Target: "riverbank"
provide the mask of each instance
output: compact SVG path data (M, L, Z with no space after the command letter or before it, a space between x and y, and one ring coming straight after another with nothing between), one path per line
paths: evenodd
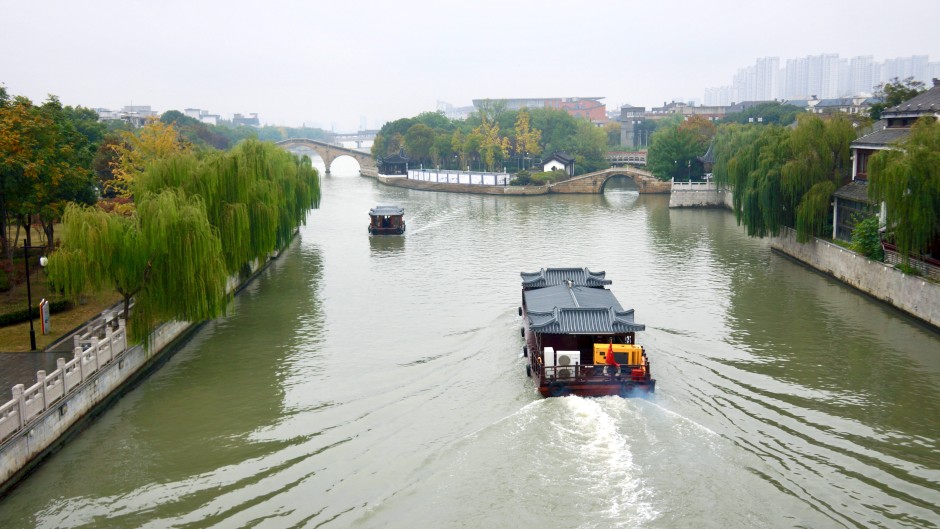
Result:
M87 324L73 342L74 350L71 358L57 358L57 368L50 372L38 371L34 385L16 384L12 391L13 399L0 405L0 497L13 487L48 456L144 378L165 363L205 322L168 322L157 327L144 344L129 346L123 319L113 312L107 311ZM275 256L251 266L251 272L244 280L232 282L230 288L236 295L270 265Z
M906 274L889 264L872 260L851 250L822 239L816 238L806 243L797 243L795 230L784 227L780 236L769 239L772 249L843 282L920 320L940 330L940 286L919 276Z
M608 180L614 177L621 176L632 178L640 194L670 194L672 182L658 180L646 171L631 167L615 167L581 175L541 186L514 186L508 185L510 175L499 173L472 173L452 174L423 172L421 179L402 175L384 175L368 168L360 169L360 175L378 179L382 183L391 186L422 190L477 194L510 195L527 195L534 196L550 194L601 194ZM461 176L466 177L466 182L462 181ZM442 183L441 178L447 179Z
M817 238L807 243L797 243L795 230L785 227L780 236L769 238L773 250L834 278L900 310L940 330L940 286L922 277L906 274L887 263L872 260L855 252L826 240ZM714 183L674 182L669 204L670 208L715 207L732 210L732 192L728 189L719 189Z
M520 196L549 194L549 186L520 186L456 183L440 182L410 179L404 176L377 175L374 177L380 182L390 186L427 191L497 195L515 195Z

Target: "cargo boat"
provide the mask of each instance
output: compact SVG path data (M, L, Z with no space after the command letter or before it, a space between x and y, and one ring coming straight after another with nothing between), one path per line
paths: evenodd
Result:
M398 206L380 205L369 210L370 222L368 229L369 233L375 235L403 234L406 226L403 217L404 213L404 209Z
M636 332L644 330L646 325L635 323L633 309L624 310L611 291L605 287L613 282L605 277L605 272L592 272L586 268L544 268L534 273L522 273L522 305L518 308L523 320L522 336L525 340L522 353L527 359L526 374L538 383L538 391L544 398L569 395L586 396L618 395L623 397L654 392L655 380L651 377L650 366L644 347L636 343Z

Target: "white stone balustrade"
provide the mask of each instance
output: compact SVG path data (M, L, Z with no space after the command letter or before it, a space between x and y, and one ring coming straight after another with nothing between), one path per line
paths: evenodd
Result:
M37 382L27 388L22 384L15 385L12 389L12 399L0 407L0 442L5 441L19 431L30 426L31 422L67 395L97 372L101 367L111 362L127 349L126 328L123 320L117 320L118 330L113 330L115 315L105 314L101 325L89 327L88 333L74 338L75 347L73 360L67 361L62 358L57 359L57 369L49 374L42 370L37 372ZM104 338L91 334L102 333Z

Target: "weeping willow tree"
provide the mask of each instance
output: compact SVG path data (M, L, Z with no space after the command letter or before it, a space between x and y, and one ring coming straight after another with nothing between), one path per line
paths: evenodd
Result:
M70 208L64 219L64 231L61 248L51 256L49 278L73 299L85 291L113 288L123 295L126 319L132 297L135 302L129 321L133 340L145 338L158 322L172 320L203 321L223 313L228 299L227 280L255 259L265 259L272 251L283 248L290 241L296 228L305 222L307 212L320 204L319 176L307 157L299 158L270 144L249 140L230 152L205 154L178 152L153 161L131 181L136 207L132 216L124 217L93 209Z
M738 224L744 225L748 235L758 237L777 236L782 226L796 227L798 241L804 242L814 235L824 235L829 228L829 200L836 188L847 179L850 173L849 143L855 138L854 130L848 120L841 116L825 119L809 114L800 116L796 127L792 129L775 126L731 125L722 126L716 138L716 160L714 171L718 184L732 187L732 205Z
M786 129L778 126L754 126L728 125L729 130L725 130L716 138L716 163L713 171L718 182L730 186L732 190L732 207L739 225L744 225L748 235L762 237L777 233L781 224L780 189L780 169L787 154Z
M883 202L886 210L886 222L893 233L898 250L907 265L911 255L925 253L940 235L940 125L934 117L921 118L912 128L909 137L894 149L881 151L871 157L869 165L869 198L876 202Z
M288 243L297 227L305 223L306 215L310 209L318 207L320 198L319 176L307 157L299 158L268 143L249 140L238 145L233 151L212 153L199 160L194 154L185 154L164 159L153 165L142 175L137 178L135 193L150 193L169 188L179 188L189 195L201 197L204 202L209 222L218 230L223 249L225 269L230 274L236 273L246 264L265 257Z
M805 242L814 236L823 236L831 231L830 198L837 188L848 181L851 173L850 143L857 137L854 128L846 116L836 115L824 120L814 115L799 115L797 126L790 135L791 156L782 169L785 200L794 206L795 222L798 242Z
M176 319L188 321L202 321L222 315L230 297L226 288L229 275L225 269L221 241L217 230L209 223L204 201L198 196L188 196L179 189L167 189L158 193L144 195L137 205L140 222L140 236L144 240L150 269L142 290L136 297L131 322L132 336L135 340L145 338L158 322Z
M169 189L156 194L145 195L137 202L137 212L129 216L122 216L93 208L69 207L63 218L61 247L50 256L48 268L50 282L72 300L85 292L112 288L121 293L124 301L124 316L130 323L131 340L138 341L147 336L158 322L174 319L200 321L216 317L223 313L228 300L226 291L227 275L222 264L221 244L216 230L208 223L204 204L199 197L188 197L179 190ZM131 298L135 301L133 313L129 313Z
M60 246L50 257L47 268L50 283L62 291L67 298L75 300L88 291L115 290L122 295L124 318L128 318L131 299L142 290L150 271L148 253L144 246L137 215L124 216L108 213L98 208L81 206L73 204L67 207L62 218Z

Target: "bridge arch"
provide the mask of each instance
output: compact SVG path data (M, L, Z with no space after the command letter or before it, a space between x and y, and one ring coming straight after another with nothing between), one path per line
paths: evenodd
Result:
M611 171L607 174L601 183L597 192L603 194L607 186L608 182L612 179L620 177L624 177L634 182L638 190L644 187L642 182L638 180L638 176L628 171L615 171L615 169L620 169L620 167L611 167Z
M376 165L370 153L368 153L321 141L303 138L291 138L275 143L280 147L288 150L300 147L312 150L318 154L324 162L325 168L325 172L329 174L332 163L337 158L343 156L348 156L353 158L359 163L360 169L360 173L372 171L376 171Z
M617 176L625 176L631 178L636 184L640 193L670 193L670 183L658 180L648 171L629 166L614 167L586 174L550 185L550 193L585 194L602 194L608 180Z

